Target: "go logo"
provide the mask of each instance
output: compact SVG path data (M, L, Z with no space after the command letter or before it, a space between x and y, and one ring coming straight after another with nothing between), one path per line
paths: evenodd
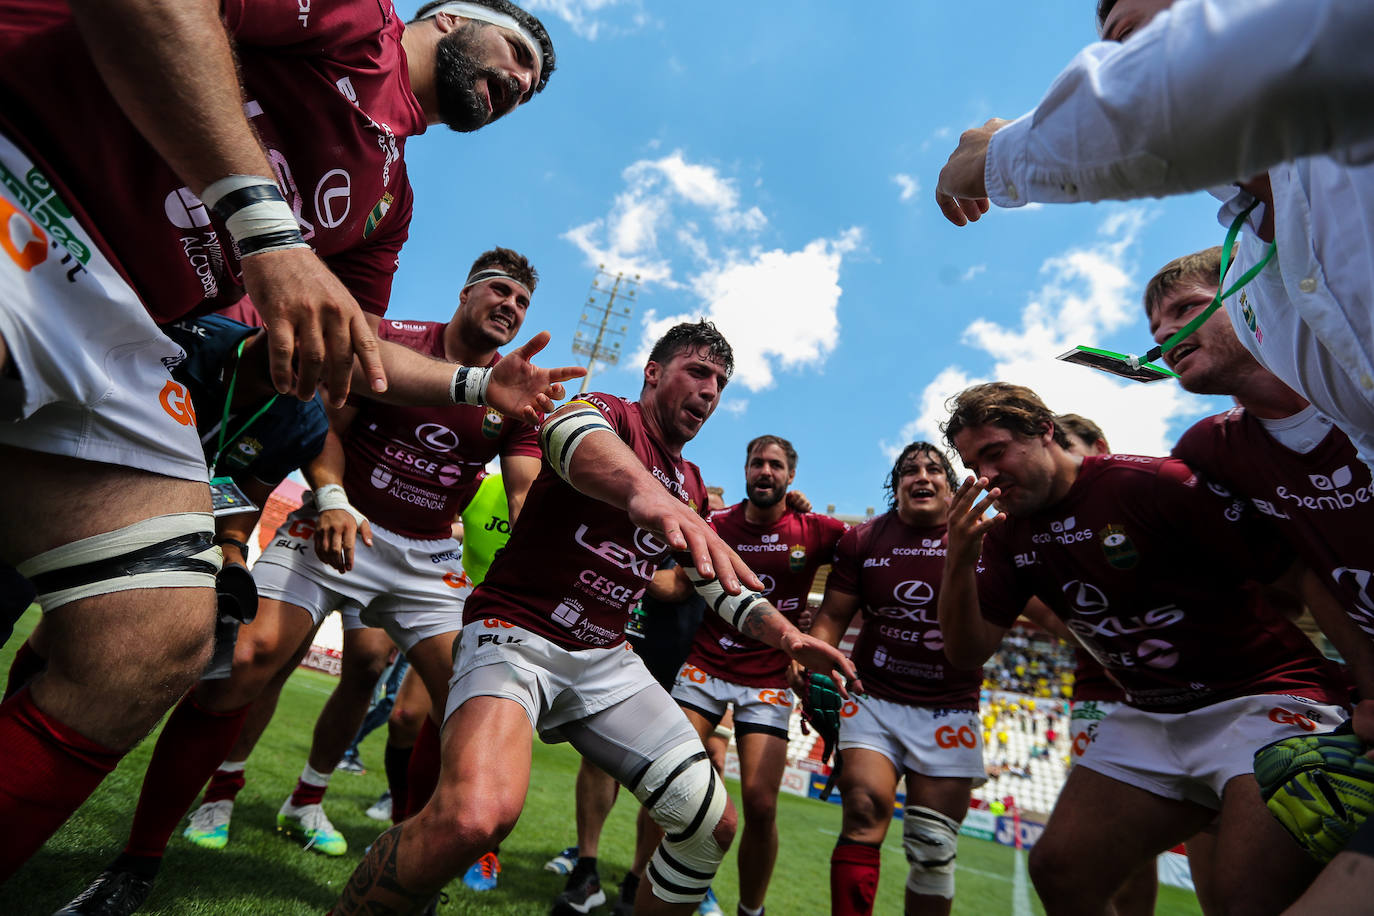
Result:
M1072 755L1076 758L1082 757L1086 752L1092 741L1091 735L1085 730L1074 736L1072 747Z
M514 628L514 624L505 621L497 618L485 618L482 622L484 627L489 629L502 628Z
M948 749L960 746L974 749L977 745L977 739L972 729L967 725L961 726L956 730L954 726L946 725L936 729L934 735L937 746Z
M471 581L465 572L460 574L456 574L452 572L446 572L442 578L443 582L450 587L457 589L471 586Z
M316 522L311 519L298 519L291 522L286 533L291 537L306 540L310 539L313 535L316 529Z
M1316 725L1307 717L1299 713L1295 713L1280 707L1275 707L1268 712L1268 718L1275 723L1294 725L1308 732L1316 730Z
M196 416L189 392L184 386L174 380L168 380L160 393L159 398L160 403L165 412L177 423L184 426L193 426L196 422Z
M689 664L685 664L682 669L679 676L697 684L701 684L705 683L707 676L705 672L698 668Z
M841 716L845 718L853 717L858 712L858 704L852 701L846 701L841 708Z
M792 699L790 693L786 690L765 689L759 692L757 696L758 701L766 704L784 706L789 708L792 704Z

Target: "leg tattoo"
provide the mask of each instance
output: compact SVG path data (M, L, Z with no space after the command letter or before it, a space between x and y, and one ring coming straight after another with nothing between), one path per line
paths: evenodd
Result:
M401 916L420 913L433 896L435 892L416 892L403 887L398 878L398 852L402 830L408 825L400 824L383 833L372 845L371 849L355 870L332 912L333 916Z

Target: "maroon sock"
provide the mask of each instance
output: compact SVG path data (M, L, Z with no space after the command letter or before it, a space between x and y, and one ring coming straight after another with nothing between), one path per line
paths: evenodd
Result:
M880 868L880 850L878 846L841 839L832 852L830 874L832 916L872 916Z
M438 727L430 717L426 716L417 737L410 759L408 770L408 781L407 802L404 817L409 817L423 808L437 785L440 767L440 736Z
M148 766L125 853L133 856L152 857L161 856L179 822L194 802L197 794L237 740L249 707L245 706L222 714L207 710L196 701L193 693L188 693L171 714L159 738Z
M322 803L323 798L327 789L327 785L314 785L305 781L303 776L298 782L289 800L291 805L299 807Z
M73 814L126 753L99 745L41 711L24 688L0 706L0 825L0 883L7 879Z
M391 794L393 823L399 823L404 818L408 803L408 775L409 763L414 747L401 748L388 743L385 750L385 766L388 782L388 790Z
M230 771L216 769L210 778L202 800L203 804L220 801L233 801L246 784L245 771L241 769Z
M17 651L12 661L4 696L6 700L27 684L38 674L46 668L47 660L34 649L30 642L26 640Z

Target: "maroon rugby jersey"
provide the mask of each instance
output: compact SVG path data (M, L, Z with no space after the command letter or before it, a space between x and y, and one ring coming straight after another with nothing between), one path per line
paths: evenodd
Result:
M405 25L388 0L304 4L295 0L221 0L223 18L237 51L248 119L265 147L276 178L305 238L366 310L380 315L386 311L397 255L408 231L413 200L403 160L405 138L425 131L425 117L411 90L401 38ZM157 323L226 307L243 295L240 267L227 231L135 129L106 89L73 22L65 0L0 0L0 130L29 154L137 292ZM11 176L41 191L30 176Z
M822 514L786 511L776 525L765 527L749 523L746 518L747 501L711 514L710 522L722 539L734 549L765 584L764 596L794 624L799 620L818 568L832 561L837 542L847 528L846 523ZM687 661L711 675L744 686L785 687L788 655L739 632L716 613L706 613L697 632Z
M622 642L630 610L641 597L654 572L670 554L669 546L657 536L635 526L624 511L577 491L555 473L546 461L530 490L506 547L497 555L485 579L465 602L464 623L493 617L523 627L569 650L610 647ZM640 405L602 392L577 397L600 411L621 438L666 489L705 517L707 493L697 465L673 455L645 426Z
M977 709L982 677L981 669L959 669L951 665L945 655L937 611L939 590L946 554L945 525L919 528L905 524L894 509L847 531L840 540L826 588L857 596L863 613L863 624L851 655L867 691L877 697L914 706L957 709Z
M1333 668L1295 626L1264 604L1244 584L1247 579L1268 580L1283 572L1292 560L1277 533L1247 512L1243 502L1215 494L1180 460L1127 455L1085 457L1076 481L1059 504L1029 516L1012 517L989 533L983 547L977 587L983 615L998 626L1010 627L1031 596L1039 597L1066 623L1126 690L1126 703L1146 711L1183 712L1242 695L1285 693L1337 704L1343 703Z
M498 456L541 456L537 435L531 427L488 408L465 405L434 407L407 407L385 404L362 397L349 397L358 412L343 440L346 459L344 486L350 502L374 524L399 535L420 539L449 538L453 521L475 494L487 462ZM383 320L378 327L378 337L443 360L443 323Z
M1104 702L1124 702L1125 694L1121 687L1112 680L1103 667L1093 657L1091 653L1080 645L1074 645L1075 667L1072 697L1073 702L1091 701Z
M1369 469L1359 458L1348 437L1334 425L1315 449L1305 454L1293 451L1272 437L1258 419L1240 407L1200 421L1184 434L1172 452L1210 480L1251 501L1259 512L1269 517L1288 539L1296 553L1333 590L1351 618L1364 631L1374 636L1374 588L1370 588L1374 567L1374 490Z

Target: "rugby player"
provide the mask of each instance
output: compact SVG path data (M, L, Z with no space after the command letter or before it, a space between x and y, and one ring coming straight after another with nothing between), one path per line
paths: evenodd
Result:
M1044 833L1030 853L1030 874L1049 913L1104 912L1112 895L1143 863L1205 827L1221 811L1213 875L1217 896L1232 913L1274 912L1298 895L1316 868L1264 808L1253 774L1254 750L1281 737L1330 731L1346 719L1342 687L1333 668L1294 625L1267 606L1245 583L1292 577L1299 568L1278 536L1244 511L1244 504L1212 491L1180 460L1124 455L1078 458L1068 453L1051 413L1031 390L1005 382L967 388L951 400L945 436L976 476L963 482L950 505L947 561L938 604L946 654L959 665L986 661L1032 595L1047 603L1126 690L1126 704L1100 723L1096 741L1070 773Z
M9 827L0 840L0 881L26 860L200 676L210 655L220 552L215 547L205 463L185 388L167 373L184 355L155 325L230 304L248 292L266 319L270 373L277 390L310 398L321 381L336 404L346 396L355 356L371 391L405 399L432 389L535 420L559 391L549 384L579 373L533 369L524 358L538 351L541 337L494 374L438 366L376 341L370 326L384 310L413 202L403 160L404 139L442 120L473 130L512 110L545 86L555 60L551 43L539 22L503 0L480 0L459 16L441 4L406 26L387 2L322 5L307 14L251 0L203 2L5 0L0 9L0 210L14 237L0 251L0 459L8 471L0 483L0 559L34 581L49 624L46 672L0 707L0 811ZM153 559L130 576L119 558L146 550Z
M441 888L511 830L525 801L530 772L533 731L550 741L565 740L631 789L667 832L636 895L636 914L690 913L702 898L735 832L734 810L694 728L623 640L628 613L663 560L676 551L715 613L727 614L743 633L782 648L809 668L849 680L854 668L837 650L801 633L755 591L762 584L705 522L706 493L698 470L680 454L713 412L734 364L731 349L713 325L705 321L672 327L651 350L638 402L593 392L552 414L540 432L546 461L508 543L467 605L443 734L444 764L439 784L423 811L379 837L345 889L333 913L419 912Z
M139 817L154 818L164 827L155 847L159 853L174 826L236 738L249 705L292 673L326 614L337 608L345 611L345 627L381 626L409 660L441 705L451 669L451 644L461 625L461 604L470 589L450 523L475 491L486 463L500 455L512 515L540 467L533 429L485 407L399 407L356 396L346 407L332 411L331 426L341 442L312 464L313 498L285 520L251 571L260 597L258 618L241 632L230 677L197 684L198 705L220 716L217 726L206 725L196 734L164 728L149 772L176 771L141 797ZM460 293L458 307L449 323L386 320L378 330L384 338L406 344L431 359L481 366L498 360L497 349L520 331L537 277L524 256L500 247L478 256ZM321 804L329 778L361 718L361 708L344 729L316 730L309 762L277 817L278 828L325 855L342 855L348 844L326 817ZM206 792L208 800L192 816L190 837L210 846L224 846L235 795L245 781L241 761L227 766ZM138 871L151 887L148 865L125 855L82 894L90 901L128 884L125 873ZM369 519L372 545L353 540L362 518ZM151 841L140 851L144 860L153 854Z
M955 473L946 455L932 443L916 441L901 450L886 481L889 510L843 534L811 634L837 646L858 611L864 619L851 656L869 694L843 708L837 751L844 759L838 780L843 810L842 831L831 857L831 913L837 916L868 916L873 910L880 869L880 851L892 817L898 780L905 777L906 791L902 843L910 868L906 880L905 911L910 916L947 916L953 904L958 830L969 808L972 789L986 781L978 706L983 674L980 665L958 668L946 658L935 606L945 554L945 520Z
M670 693L705 743L731 708L739 757L743 822L738 854L739 886L738 914L760 916L779 847L776 819L777 800L786 761L789 722L794 700L788 687L786 654L738 632L716 614L705 615ZM796 474L797 454L790 442L778 436L766 435L753 439L746 447L745 482L746 500L711 516L710 524L764 581L763 596L793 624L797 624L819 567L829 564L846 524L827 515L789 510L785 498Z

